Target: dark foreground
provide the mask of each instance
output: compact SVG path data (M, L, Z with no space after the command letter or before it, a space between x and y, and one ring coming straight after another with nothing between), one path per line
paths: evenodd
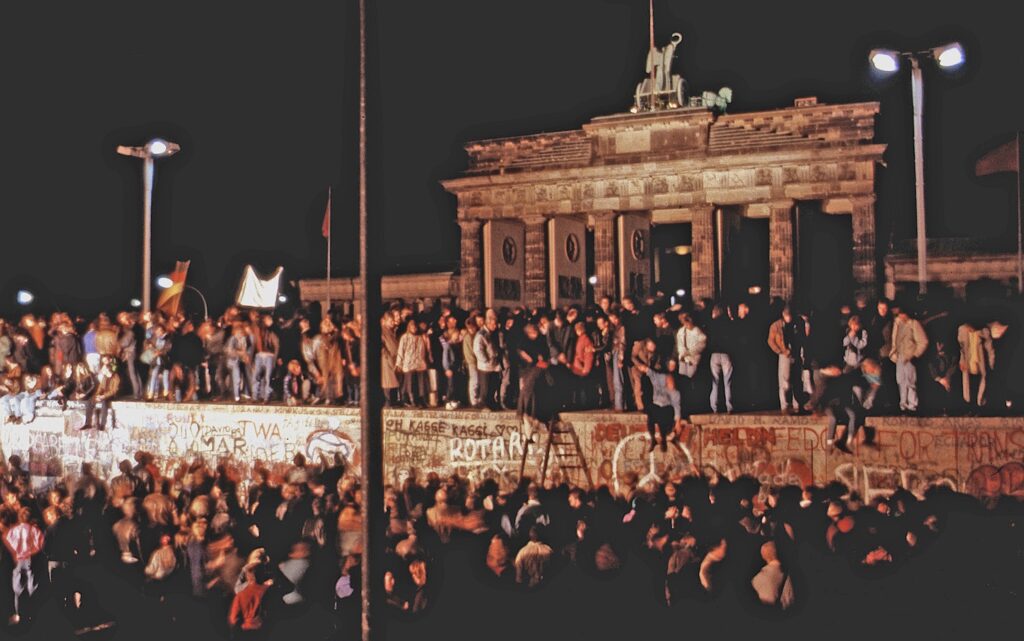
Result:
M712 634L717 639L755 638L960 639L1015 638L1024 589L1024 518L1018 515L950 514L943 532L921 556L884 575L867 576L841 557L829 555L811 546L801 546L799 564L802 574L796 610L782 618L767 616L736 595L745 586L729 585L714 601L688 601L670 609L662 604L660 587L644 560L632 553L617 576L597 580L567 563L540 589L532 592L494 586L484 579L479 547L471 540L452 541L445 554L442 577L429 611L415 620L389 619L386 638L395 640L452 639L640 639L666 635L678 638ZM220 638L207 606L175 593L165 605L98 563L77 568L77 576L90 585L99 605L116 620L116 628L98 637L118 639L179 639L188 641ZM269 639L308 640L358 638L328 607L315 603L296 617L273 622ZM77 639L67 618L53 598L46 598L30 627L0 629L0 638L43 639ZM173 622L168 617L172 610L178 613Z

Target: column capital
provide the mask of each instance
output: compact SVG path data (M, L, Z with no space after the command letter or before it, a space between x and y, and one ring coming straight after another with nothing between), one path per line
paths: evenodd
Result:
M528 225L532 225L543 224L551 217L543 215L527 215L520 218L524 224Z
M776 200L771 200L765 203L771 210L787 210L792 209L795 205L795 201L792 199L774 199Z
M849 198L854 207L865 207L874 205L877 199L877 195L873 193L871 194L862 194L850 196Z
M699 214L709 214L715 210L719 205L704 203L698 203L700 204L689 205L683 208L689 212L693 216Z
M456 221L463 230L471 230L478 229L483 225L484 221L480 219L468 218L460 218Z

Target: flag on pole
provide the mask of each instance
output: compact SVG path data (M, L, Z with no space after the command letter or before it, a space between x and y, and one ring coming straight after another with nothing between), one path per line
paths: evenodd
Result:
M1013 139L995 148L982 156L977 160L975 170L976 176L984 176L998 173L1011 172L1018 172L1020 168L1020 152L1018 144L1020 136L1016 134Z
M275 308L278 302L278 293L283 267L278 267L268 278L261 278L251 265L247 265L244 270L236 298L236 304L243 307L258 308Z
M169 276L172 284L161 292L156 304L157 309L171 316L175 315L179 312L182 295L184 291L186 279L190 261L177 261L175 269Z
M329 238L331 233L331 191L329 186L328 199L325 210L322 226L322 236L325 238Z

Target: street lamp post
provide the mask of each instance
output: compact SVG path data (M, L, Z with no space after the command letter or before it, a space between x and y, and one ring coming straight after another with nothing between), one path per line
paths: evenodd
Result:
M874 68L883 73L897 72L901 58L909 59L911 64L911 90L912 94L915 176L916 223L917 263L919 294L924 295L927 291L926 225L924 183L923 135L923 75L920 62L922 57L931 57L943 68L956 68L964 62L964 53L960 44L956 42L922 51L906 52L884 49L876 49L870 52L869 59Z
M119 145L116 152L121 155L142 158L144 162L143 169L143 243L142 288L142 310L151 310L151 218L152 196L155 168L155 158L172 156L180 150L180 145L157 138L150 141L145 145L136 147Z

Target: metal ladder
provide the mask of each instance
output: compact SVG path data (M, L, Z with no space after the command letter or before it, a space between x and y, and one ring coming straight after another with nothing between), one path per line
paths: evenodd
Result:
M545 444L545 448L540 480L542 486L545 481L553 448L558 461L560 470L580 470L586 481L587 489L594 490L591 474L574 428L569 424L555 418L547 424L547 440ZM524 442L520 471L520 478L524 477L526 462L528 457L531 441Z

